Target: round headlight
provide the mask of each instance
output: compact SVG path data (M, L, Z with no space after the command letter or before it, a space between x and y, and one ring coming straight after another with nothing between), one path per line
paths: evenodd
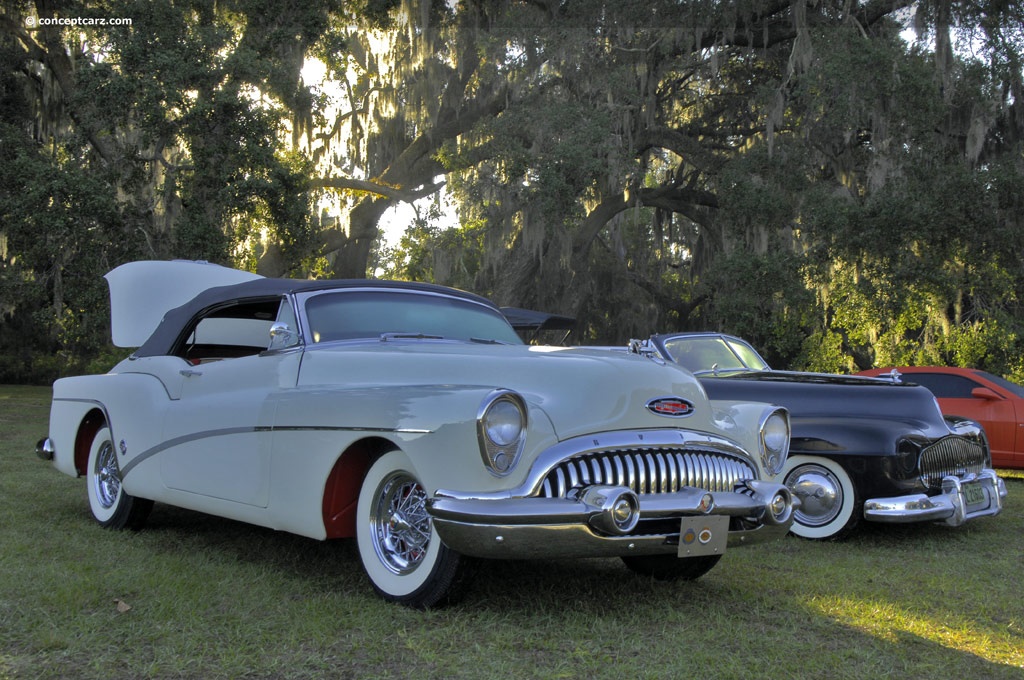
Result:
M775 410L763 423L761 429L761 440L764 448L762 461L769 475L774 475L781 471L788 455L790 436L790 428L788 418L785 411Z
M500 400L493 403L484 416L484 427L487 437L495 444L502 447L513 445L518 439L523 429L523 413L517 405L508 400Z
M780 452L786 448L789 440L789 428L785 418L777 412L771 415L767 420L763 429L763 435L766 448L773 452Z
M524 446L527 423L527 411L525 403L520 395L508 390L496 390L485 398L478 413L477 428L482 459L489 470L494 474L500 476L507 474L513 469Z

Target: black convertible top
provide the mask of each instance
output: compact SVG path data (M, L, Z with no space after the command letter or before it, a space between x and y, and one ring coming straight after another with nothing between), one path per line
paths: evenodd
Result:
M513 307L501 307L500 310L516 330L538 331L543 330L572 330L575 326L575 318L566 316Z
M136 357L161 356L170 354L191 320L197 315L211 308L248 299L269 299L298 292L357 288L387 290L409 290L442 294L467 300L488 306L500 314L498 308L487 299L472 293L433 284L367 279L304 280L300 279L262 278L231 285L209 288L183 305L168 311L152 334L141 347L132 354Z

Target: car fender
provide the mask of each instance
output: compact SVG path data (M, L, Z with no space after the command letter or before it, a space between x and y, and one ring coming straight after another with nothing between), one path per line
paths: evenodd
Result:
M742 402L727 400L711 400L713 424L750 455L755 466L759 470L762 479L767 479L772 476L764 467L761 457L762 448L760 438L761 425L771 413L782 408L776 405L754 402ZM784 464L785 458L779 464Z
M908 427L908 423L901 420L854 418L805 417L796 416L792 418L793 436L790 452L812 455L826 455L840 460L844 456L858 456L877 457L894 455L901 440L913 438L916 433L923 439L925 434L918 428ZM941 437L943 433L930 433Z
M100 412L111 431L118 453L119 462L123 468L129 463L134 455L160 443L162 432L162 416L168 397L162 383L152 376L141 374L108 374L92 376L80 376L60 379L54 383L49 431L56 453L54 461L55 467L68 475L77 476L85 472L85 460L74 460L79 434L88 415L93 412ZM151 497L150 485L139 475L126 475L123 481L126 490L133 495Z
M340 456L363 451L362 442L370 442L372 451L399 449L407 454L421 482L431 495L439 488L464 488L488 492L517 487L524 479L535 456L556 442L552 425L542 409L528 402L528 430L524 450L511 473L500 478L485 467L477 442L477 418L482 403L498 388L491 386L424 385L409 387L347 387L326 385L316 389L288 391L279 394L273 436L271 514L285 515L279 528L310 535L310 521L323 515L323 494L316 496L307 491L313 487L331 493L327 485ZM340 506L356 499L336 498L333 502Z

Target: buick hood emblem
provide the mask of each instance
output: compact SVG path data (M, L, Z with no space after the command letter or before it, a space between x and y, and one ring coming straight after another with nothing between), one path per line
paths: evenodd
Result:
M662 397L650 401L646 404L646 408L655 414L668 417L685 417L691 415L695 409L694 405L690 402L684 399L677 397Z

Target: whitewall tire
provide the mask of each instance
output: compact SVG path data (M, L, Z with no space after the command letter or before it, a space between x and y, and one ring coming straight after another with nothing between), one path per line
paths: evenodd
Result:
M131 496L124 491L114 443L109 428L103 426L95 434L91 444L86 475L88 497L91 511L98 524L113 529L140 529L148 517L153 505L152 501Z
M794 521L790 532L802 538L818 540L833 540L845 537L858 525L862 511L860 507L861 502L854 485L847 472L834 460L820 457L797 455L789 458L779 477L782 481L802 503L794 513Z
M392 451L379 458L370 468L362 484L358 501L357 520L357 541L361 563L375 591L384 599L417 608L427 608L450 601L464 577L464 558L441 541L426 510L427 493L420 482L408 457L402 451Z

